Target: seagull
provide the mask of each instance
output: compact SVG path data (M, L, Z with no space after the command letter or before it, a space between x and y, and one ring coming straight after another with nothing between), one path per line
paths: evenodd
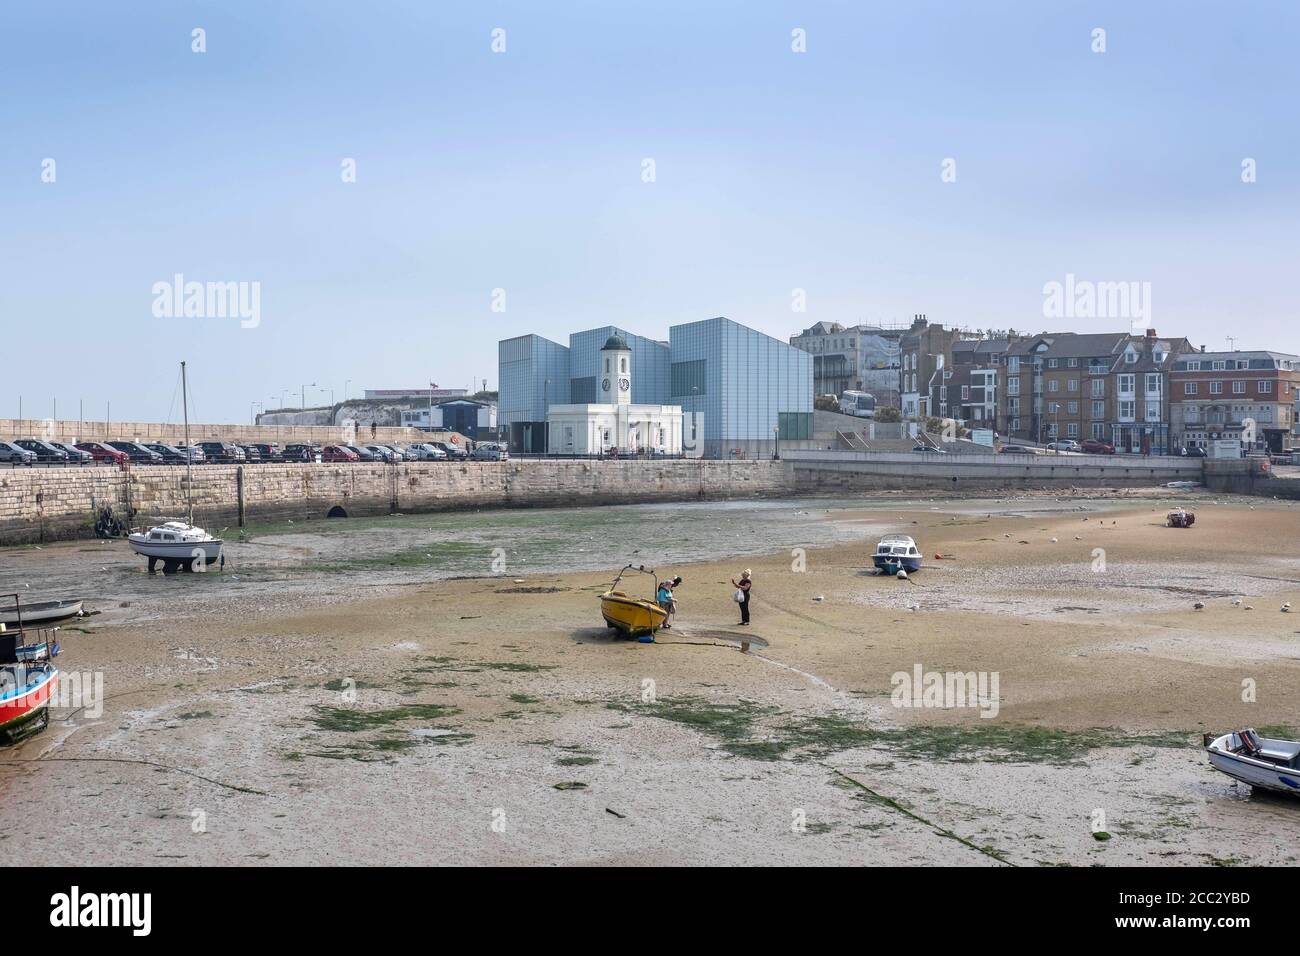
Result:
M825 600L824 595L817 595L812 599L816 602L821 602Z
M1254 609L1253 606L1249 605L1245 605L1243 609L1248 611Z
M1291 606L1291 602L1287 602L1282 605L1280 610L1283 612L1289 612Z
M1231 602L1233 606L1240 606L1242 603L1242 599L1238 598L1234 598Z
M1053 543L1058 543L1058 538L1052 536L1051 541Z
M1205 605L1203 602L1197 601L1194 605L1194 609L1199 610L1197 611L1204 609Z

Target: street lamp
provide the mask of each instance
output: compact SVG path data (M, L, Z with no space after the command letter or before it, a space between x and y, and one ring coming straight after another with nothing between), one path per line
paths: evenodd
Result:
M253 408L260 408L265 411L265 407L262 402L255 401L250 403L250 418L253 424L256 424L256 415Z
M306 384L300 385L301 393L301 399L300 410L304 409L306 408L305 399L305 388L309 386ZM316 383L309 383L311 387L317 387Z
M779 449L779 423L773 426L774 442L774 447L773 460L780 460Z

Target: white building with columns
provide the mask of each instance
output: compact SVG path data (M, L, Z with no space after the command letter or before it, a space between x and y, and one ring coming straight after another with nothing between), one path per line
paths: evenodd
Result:
M601 351L601 369L598 378L599 393L606 403L551 405L546 413L548 453L587 455L624 453L678 455L682 452L682 410L680 406L630 404L632 379L631 350L625 339L616 335L607 340Z

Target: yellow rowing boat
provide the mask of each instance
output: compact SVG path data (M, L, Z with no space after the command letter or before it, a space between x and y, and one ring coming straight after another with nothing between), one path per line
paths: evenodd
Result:
M624 571L633 570L648 574L654 579L656 593L658 589L657 578L652 570L628 565L619 574L608 591L600 595L601 611L606 624L630 636L653 635L666 621L667 611L652 600L637 598L617 588Z

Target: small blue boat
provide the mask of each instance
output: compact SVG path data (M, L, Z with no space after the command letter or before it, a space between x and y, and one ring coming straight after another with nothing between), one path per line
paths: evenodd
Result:
M896 575L900 569L912 574L922 567L922 555L911 536L891 534L881 538L873 556L873 564L883 574Z

